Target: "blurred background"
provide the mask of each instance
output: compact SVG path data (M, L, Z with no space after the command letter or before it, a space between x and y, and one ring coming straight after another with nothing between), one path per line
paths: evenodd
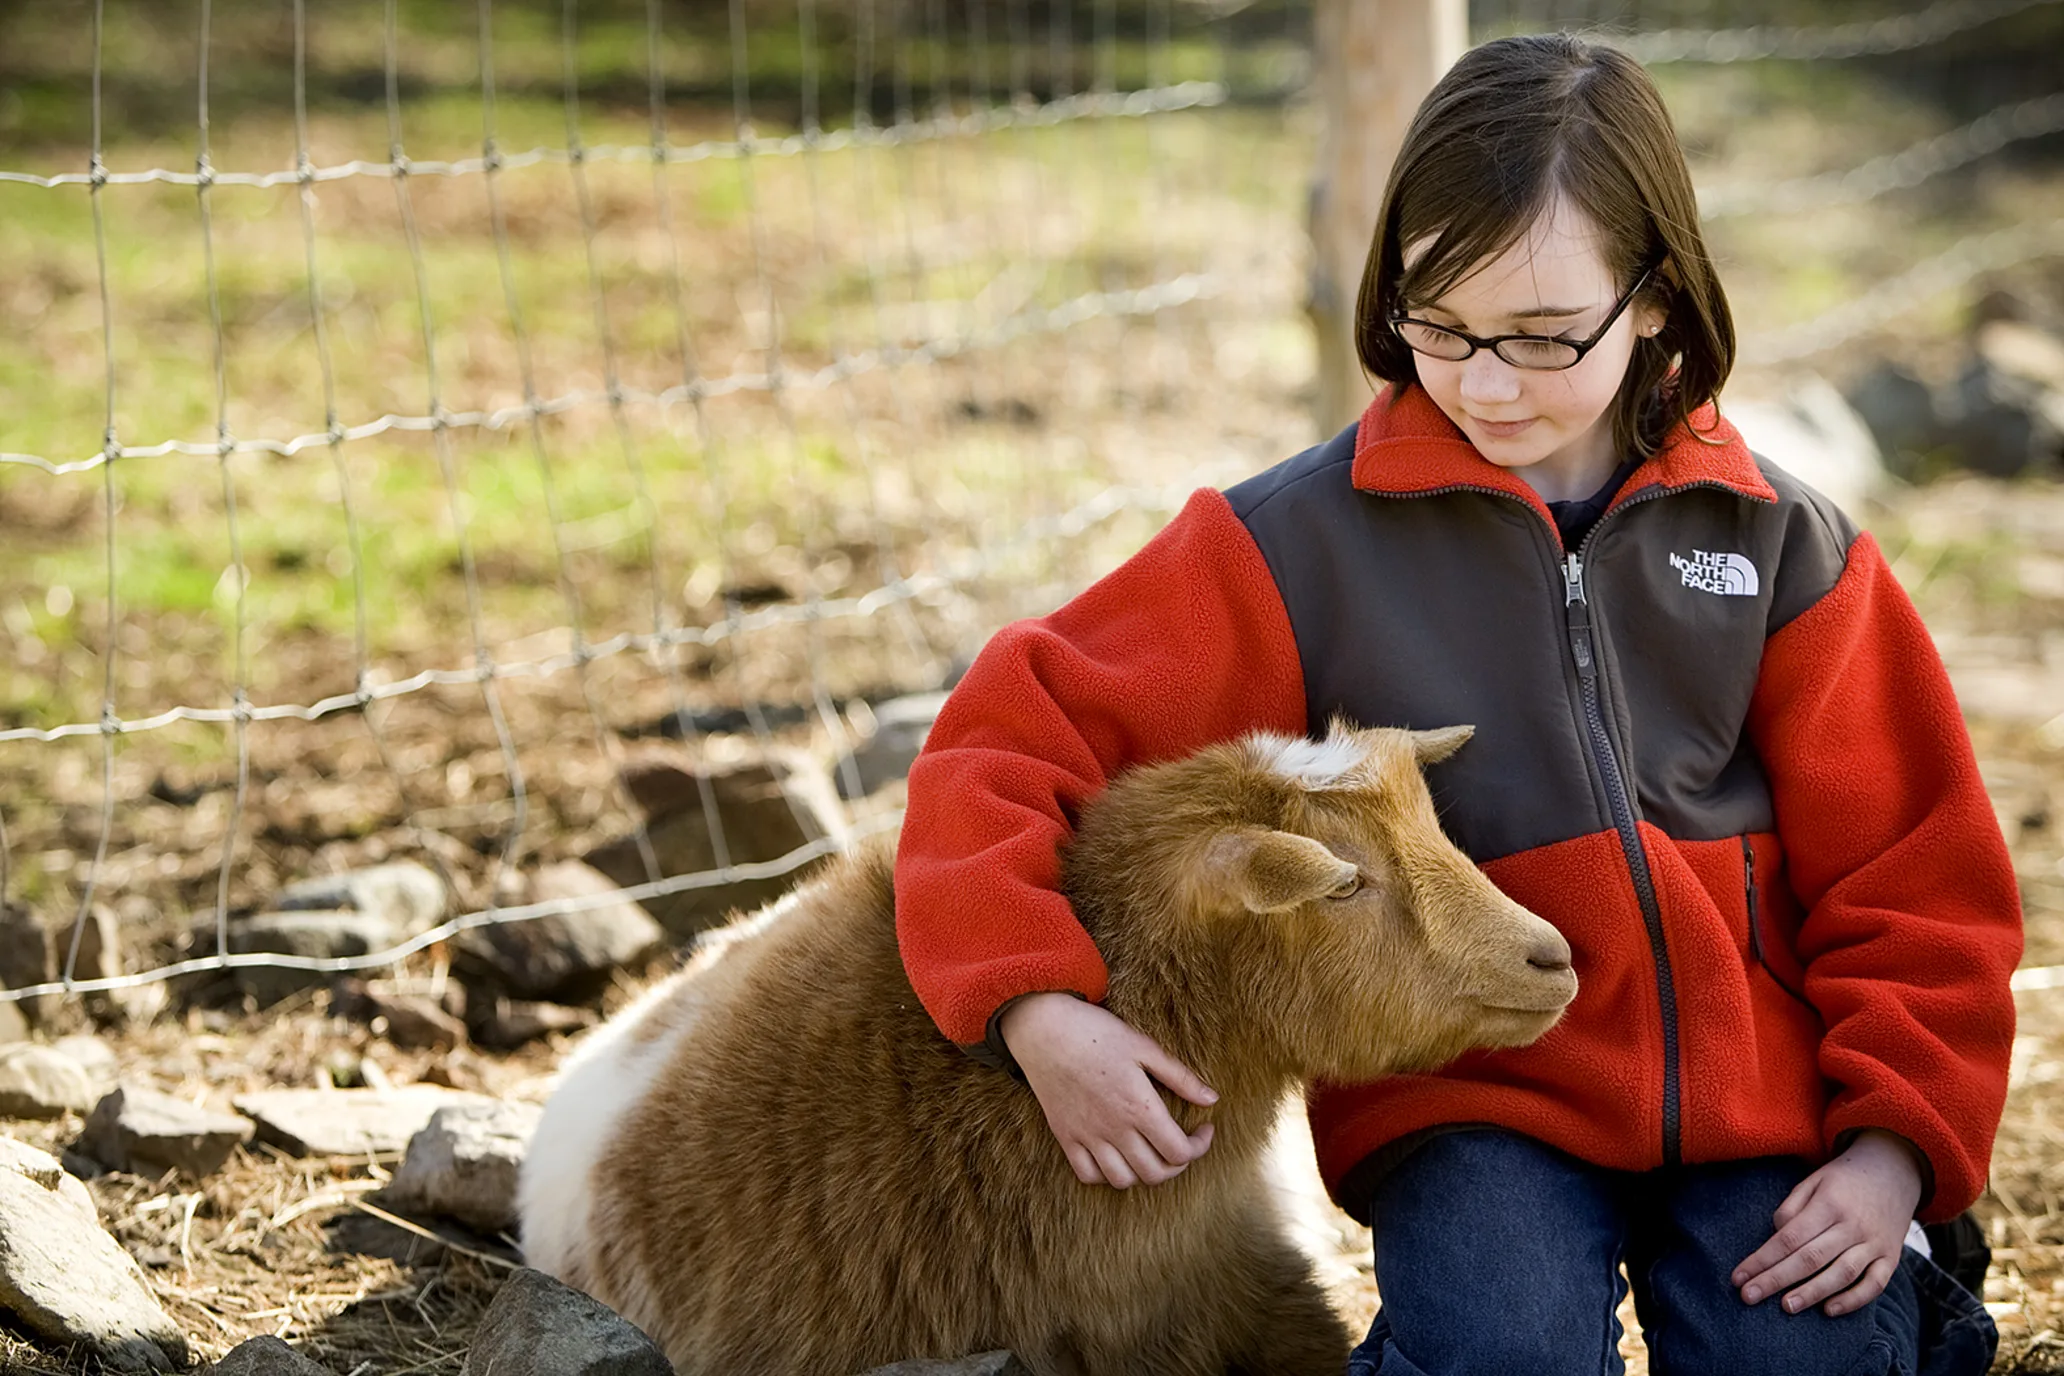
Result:
M1424 86L1343 95L1328 58L1429 19L1383 0L513 0L107 0L101 4L0 0L0 977L0 1038L98 1030L169 1090L422 1077L496 1091L549 1065L559 1045L698 929L900 816L902 774L942 693L999 624L1051 609L1139 545L1197 485L1227 485L1333 433L1369 396L1328 361L1328 328L1353 275L1315 247L1383 179L1384 101L1408 114ZM2051 973L2064 951L2064 5L2052 0L1623 4L1509 0L1450 10L1451 43L1567 27L1641 55L1679 124L1743 345L1722 404L1764 452L1825 487L1877 533L1950 663L2023 884L2029 943L2013 1102L1986 1204L2005 1371L2064 1369L2064 1166L2047 1105L2064 1056ZM549 918L590 916L621 900L621 885L665 933L558 981L524 967ZM354 1331L320 1306L295 1314L347 1355ZM399 1020L428 1006L451 1025L412 1041ZM375 914L368 873L414 897ZM189 1324L226 1347L238 1317ZM195 1034L235 1043L196 1059ZM131 1213L136 1238L171 1218Z

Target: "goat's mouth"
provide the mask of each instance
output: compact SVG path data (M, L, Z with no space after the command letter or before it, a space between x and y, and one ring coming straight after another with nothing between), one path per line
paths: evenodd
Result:
M1524 988L1501 987L1493 995L1477 997L1479 1004L1487 1010L1524 1014L1560 1014L1573 1000L1577 991L1577 980L1573 970L1565 966L1558 970L1537 970Z

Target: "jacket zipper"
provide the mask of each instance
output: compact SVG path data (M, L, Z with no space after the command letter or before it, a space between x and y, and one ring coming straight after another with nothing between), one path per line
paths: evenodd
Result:
M1575 551L1567 551L1564 565L1566 634L1577 670L1588 746L1605 783L1610 808L1648 936L1656 982L1664 1042L1662 1158L1666 1167L1681 1164L1681 1100L1678 1016L1668 950L1652 876L1602 709L1589 605L1584 592L1582 554L1606 522L1627 508L1672 493L1706 486L1744 496L1727 484L1706 479L1674 487L1659 486L1633 495L1600 515ZM1429 496L1470 490L1522 502L1514 493L1478 484L1454 484L1402 495Z
M1747 920L1749 941L1752 955L1756 962L1768 968L1763 949L1758 912L1758 898L1755 876L1753 851L1749 837L1745 832L1741 838L1744 866Z
M1681 1102L1678 1016L1667 944L1651 873L1603 711L1589 605L1586 597L1580 552L1569 551L1564 565L1566 630L1578 677L1588 745L1605 784L1613 824L1619 837L1649 941L1662 1021L1664 1062L1662 1145L1663 1165L1674 1167L1681 1162Z

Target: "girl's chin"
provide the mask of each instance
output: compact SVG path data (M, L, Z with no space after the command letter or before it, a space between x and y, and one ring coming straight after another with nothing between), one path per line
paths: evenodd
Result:
M1486 460L1502 468L1514 469L1530 467L1548 456L1547 452L1538 445L1496 444L1478 445L1479 451Z

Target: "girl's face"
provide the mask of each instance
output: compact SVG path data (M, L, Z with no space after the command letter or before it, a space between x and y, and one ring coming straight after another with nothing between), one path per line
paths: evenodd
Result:
M1414 354L1418 376L1429 395L1489 462L1518 473L1548 501L1587 497L1601 485L1623 457L1614 452L1611 410L1638 338L1660 330L1664 316L1651 303L1632 302L1593 348L1569 370L1549 371L1519 369L1485 348L1458 362ZM1408 303L1411 316L1485 338L1503 334L1534 333L1580 341L1595 334L1631 282L1615 280L1602 254L1603 237L1583 213L1558 196L1543 215L1503 253L1482 263L1435 301ZM1407 248L1408 263L1426 248L1430 239Z

